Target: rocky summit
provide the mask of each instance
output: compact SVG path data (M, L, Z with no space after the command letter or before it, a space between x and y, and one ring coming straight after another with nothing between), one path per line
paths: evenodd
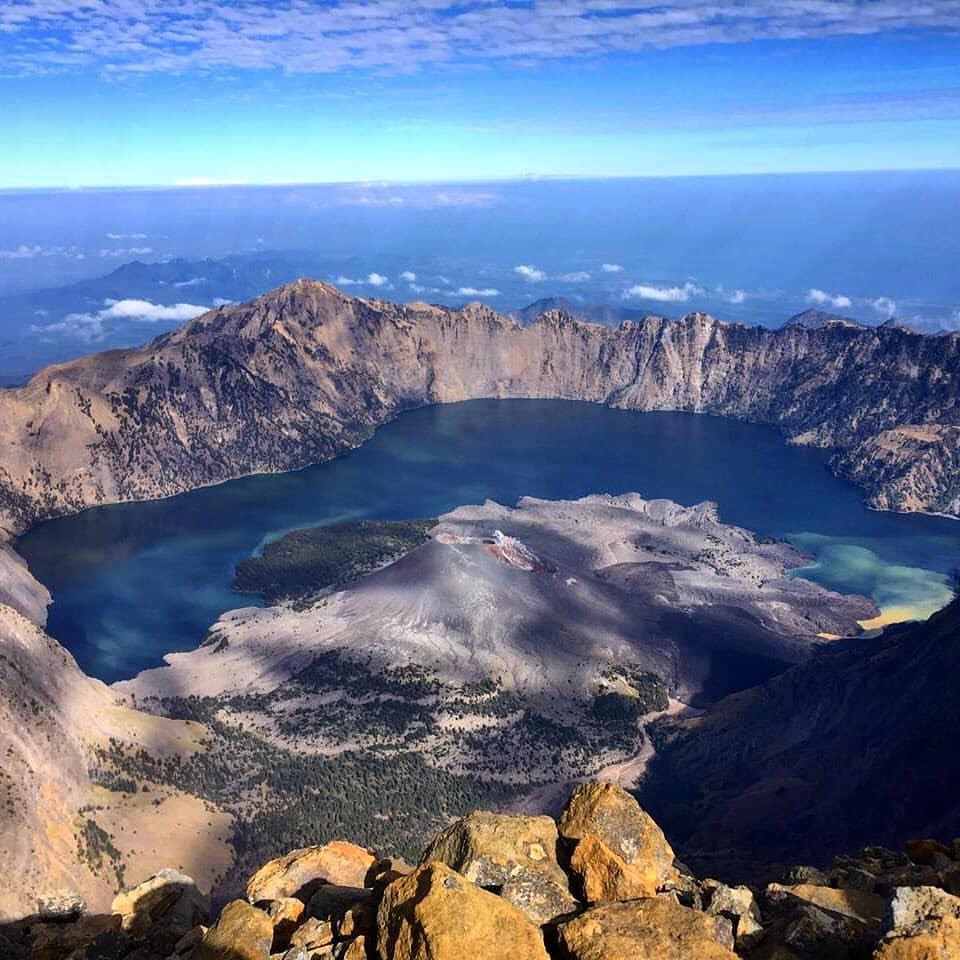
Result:
M576 786L559 818L475 812L443 829L414 866L343 841L295 850L264 865L249 881L245 897L226 903L215 917L191 878L167 869L115 897L109 913L88 913L81 898L63 893L40 899L37 914L0 929L0 955L9 960L552 960L736 960L951 960L960 956L960 839L948 845L929 838L912 841L901 853L875 846L835 860L826 871L800 864L766 887L730 886L711 878L697 878L676 857L664 833L629 793L611 783L589 782Z
M577 320L561 310L548 310L526 327L477 303L457 310L421 303L402 304L350 297L326 283L301 279L242 305L217 308L142 347L99 354L43 369L22 389L0 391L0 532L19 533L40 520L103 503L161 497L252 473L288 470L330 458L359 444L379 425L412 407L485 397L581 399L625 409L709 412L780 426L791 441L831 450L833 469L864 487L871 506L899 510L960 514L960 335L924 336L898 327L868 328L843 323L793 324L778 330L730 324L698 312L675 321L655 316L627 320L612 328Z

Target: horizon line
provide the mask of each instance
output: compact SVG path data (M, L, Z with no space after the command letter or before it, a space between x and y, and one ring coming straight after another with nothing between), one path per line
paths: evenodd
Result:
M10 186L0 185L0 194L25 193L48 193L166 191L217 189L262 189L286 187L334 187L361 186L369 188L534 183L547 182L706 179L769 177L861 175L907 173L941 173L960 172L960 158L954 163L933 167L922 166L821 169L801 169L766 171L642 174L521 174L509 176L497 176L429 179L404 179L372 178L352 180L277 180L249 181L232 179L219 181L213 178L188 178L170 183L113 184L97 183L74 185L67 184Z

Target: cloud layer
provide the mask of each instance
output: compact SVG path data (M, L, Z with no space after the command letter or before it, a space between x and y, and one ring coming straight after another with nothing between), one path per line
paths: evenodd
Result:
M58 321L44 324L34 324L31 328L33 332L48 340L55 336L72 337L86 343L95 343L104 340L110 321L127 321L148 323L165 322L185 322L209 310L206 306L187 303L164 305L141 299L128 298L117 301L111 300L104 301L103 309L97 311L72 313Z
M807 0L743 0L733 5L711 0L672 0L633 2L613 0L542 0L521 4L500 0L465 4L456 0L345 0L323 3L312 0L289 0L281 5L255 0L235 0L229 4L208 0L91 0L77 4L61 0L21 0L0 5L0 34L8 73L66 72L95 66L106 73L182 73L191 70L282 70L288 73L323 73L359 69L382 69L408 72L425 65L504 60L526 63L567 58L588 58L649 48L692 47L767 39L792 39L869 34L910 29L960 30L960 1L944 0L922 4L898 0Z
M546 273L533 265L525 264L521 264L513 268L514 272L528 282L540 282L546 279Z
M647 284L636 284L628 288L623 295L625 299L633 299L671 303L687 302L692 296L703 294L704 290L692 281L688 281L681 286L659 286Z
M806 298L807 302L819 306L825 306L835 309L846 309L852 307L852 301L850 297L843 294L832 294L817 288L813 288L807 291Z

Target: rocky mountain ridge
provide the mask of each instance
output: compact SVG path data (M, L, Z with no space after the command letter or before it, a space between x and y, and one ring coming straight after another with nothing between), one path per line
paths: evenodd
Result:
M442 830L426 848L416 867L345 841L297 849L262 866L246 882L245 897L229 902L210 926L210 903L188 876L168 868L116 896L108 914L87 914L82 899L68 892L39 898L38 914L1 929L0 948L10 960L406 960L730 960L952 960L960 950L960 841L949 846L931 839L910 842L902 854L874 845L853 856L837 857L827 870L800 865L760 890L695 877L677 857L659 826L626 792L611 783L589 782L576 787L558 818L473 812Z
M559 311L547 312L525 327L477 303L458 310L418 303L404 305L347 296L328 284L302 279L241 306L221 307L138 349L114 351L43 369L24 388L0 391L0 528L14 535L41 519L101 503L160 497L254 472L288 470L331 457L363 441L377 425L411 407L483 397L570 397L627 409L711 412L780 426L791 441L831 449L834 469L864 487L870 505L886 509L960 514L960 335L924 336L896 328L790 326L780 330L731 325L699 313L674 321L652 316L611 329L578 321Z

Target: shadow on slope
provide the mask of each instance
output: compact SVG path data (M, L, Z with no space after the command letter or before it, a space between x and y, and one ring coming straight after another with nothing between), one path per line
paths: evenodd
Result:
M960 832L960 752L956 749L960 714L960 598L924 623L893 628L878 640L852 641L794 667L758 687L725 698L700 719L659 722L653 732L658 749L639 797L694 869L734 879L758 879L785 863L821 862L833 853L870 843L899 848L906 839L931 835L950 838Z

